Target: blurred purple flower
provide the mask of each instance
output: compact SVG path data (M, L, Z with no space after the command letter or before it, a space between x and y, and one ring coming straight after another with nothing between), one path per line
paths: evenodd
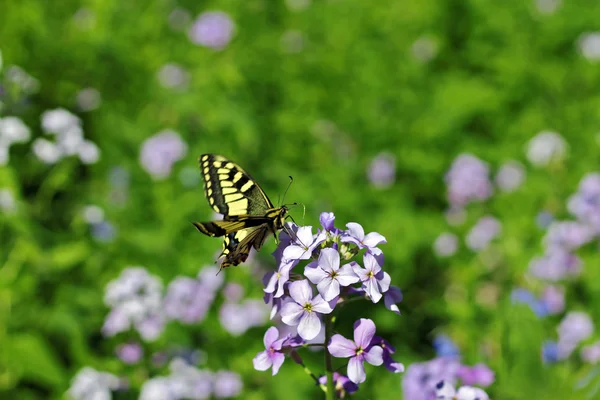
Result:
M166 130L160 132L144 141L142 145L140 156L140 162L142 166L153 178L158 180L167 178L171 172L173 164L184 157L187 152L187 144L181 138L179 134L171 130Z
M495 218L491 216L484 216L479 219L471 229L467 235L466 239L466 244L471 250L476 251L484 250L488 246L490 242L500 234L502 226L500 222Z
M214 397L219 399L228 398L232 398L238 396L241 392L243 388L243 383L241 377L237 373L229 371L217 371L213 377L213 385Z
M160 83L164 88L184 90L188 84L190 79L190 75L184 68L177 64L173 63L167 63L162 66L158 72L157 76Z
M557 281L571 277L578 276L581 270L581 262L578 257L563 249L559 248L549 248L544 256L535 258L529 263L529 273L537 278L549 281Z
M554 221L554 217L550 212L546 211L542 211L537 214L536 218L536 222L539 227L543 229L545 229L549 227L552 223Z
M557 329L559 337L559 343L571 344L577 344L591 336L594 330L594 325L589 315L586 312L570 311L563 319Z
M264 351L257 354L257 355L253 360L255 370L264 371L272 367L272 375L276 375L278 372L285 359L285 356L282 350L284 342L285 342L290 338L290 334L280 338L279 331L276 327L270 327L266 332L263 338L263 342L265 347Z
M441 257L447 257L451 256L455 254L458 248L458 239L456 235L446 232L442 232L436 239L433 245L434 252Z
M201 268L197 275L198 279L204 287L216 293L220 289L223 284L224 280L223 274L218 274L219 268L213 265L208 265Z
M551 315L558 314L564 311L565 305L565 292L563 287L554 285L549 285L544 288L541 298L541 300L545 305L546 308Z
M234 336L238 336L242 334L252 327L263 325L266 321L268 319L269 309L264 303L258 300L246 300L245 302L240 304L232 303L224 303L219 310L219 320L224 329Z
M487 164L472 154L461 154L455 159L445 177L445 181L448 189L448 200L452 207L462 207L473 201L482 201L488 199L491 195L493 191L492 185L489 178L489 168Z
M313 284L317 285L317 289L325 301L330 301L340 295L340 287L348 286L359 281L358 277L353 270L351 265L347 264L340 267L340 256L337 250L330 248L323 248L320 253L317 261L311 262L305 267L304 274Z
M459 361L454 357L449 358L445 357L439 357L427 362L421 363L414 363L409 366L403 376L402 383L404 398L412 400L431 400L435 393L437 384L442 380L452 384L456 384L456 375L460 366Z
M387 243L386 238L382 235L376 232L371 232L365 235L363 227L357 223L351 222L345 225L348 229L341 238L341 242L348 243L352 243L356 245L361 249L366 248L371 253L375 255L382 254L381 250L376 246Z
M168 365L171 373L168 378L171 382L173 386L175 394L175 399L207 399L211 397L213 389L213 375L210 371L198 369L194 366L190 365L183 359L176 358Z
M118 358L126 364L135 364L139 362L143 356L143 349L139 343L133 342L122 344L117 347L116 352Z
M339 372L333 372L333 379L335 386L336 394L337 398L344 399L346 394L351 394L357 391L359 387L347 377L338 373ZM327 385L327 376L325 375L319 378L319 384L323 385Z
M225 285L222 291L222 293L225 298L227 302L237 302L241 301L244 295L244 288L239 284L230 282Z
M584 346L581 350L581 356L582 360L588 363L593 364L598 364L600 361L600 341L596 341L596 342L590 345Z
M183 323L190 324L198 323L203 321L214 299L215 295L214 291L209 288L204 287L199 280L182 276L178 276L169 283L163 305L166 316L173 320L177 320Z
M596 233L590 226L574 221L560 221L551 224L544 239L546 246L551 247L555 246L564 248L566 250L574 250L588 243L595 238Z
M229 43L233 36L235 28L233 21L226 13L218 11L211 11L200 14L190 29L189 34L190 40L195 44L219 50L225 48Z
M110 373L98 371L90 367L83 367L72 380L71 385L67 392L70 398L74 400L105 399L110 399L112 396L111 392L120 388L120 381L118 377Z
M495 380L495 374L486 364L480 363L470 367L465 365L461 365L457 373L457 377L461 380L463 384L471 386L471 385L475 385L479 386L486 387L492 384Z
M317 336L321 328L321 322L318 313L325 314L331 313L336 300L329 303L323 300L320 294L312 298L312 289L307 279L290 283L289 287L290 297L294 300L284 304L281 311L281 317L283 322L288 325L293 326L298 325L298 334L305 340L310 340Z
M108 242L112 241L115 237L117 233L115 226L111 222L107 221L102 221L91 225L92 236L97 240L101 242Z
M582 222L590 225L595 229L597 233L600 233L600 173L589 173L581 181L578 188L578 191L569 198L568 201L567 207L570 213L576 217Z
M547 307L545 303L537 299L533 293L528 290L521 288L515 288L511 293L511 301L514 303L520 303L527 304L538 317L542 317L547 316L549 312Z
M433 341L433 346L435 350L438 357L455 357L460 355L460 351L457 345L452 340L449 336L444 334L440 334L435 337Z
M543 363L555 363L560 359L559 354L558 343L554 341L545 341L542 345L541 355Z
M394 183L395 179L396 160L393 154L387 152L383 152L375 156L371 162L368 169L368 177L370 182L377 188L385 188L390 186Z
M456 390L454 385L442 380L436 384L435 391L435 399L442 400L489 400L487 393L481 389L469 386L463 386Z
M366 380L366 375L363 365L365 361L373 365L378 366L383 364L383 349L379 346L370 344L375 334L376 328L372 320L362 318L354 323L354 340L349 340L338 334L333 335L327 347L332 356L338 358L349 358L347 373L350 380L356 384L360 384Z
M357 262L351 262L352 268L362 283L362 287L373 303L377 303L381 298L383 293L387 292L390 286L391 280L390 275L381 268L383 257L383 255L375 256L370 253L365 253L363 257L365 268L362 268Z
M525 176L525 172L524 168L522 164L516 161L506 161L500 168L495 178L496 185L503 191L507 192L511 192L515 190L523 183Z
M460 207L452 207L445 211L444 215L446 220L449 225L454 226L459 226L463 224L466 220L467 214L464 208Z

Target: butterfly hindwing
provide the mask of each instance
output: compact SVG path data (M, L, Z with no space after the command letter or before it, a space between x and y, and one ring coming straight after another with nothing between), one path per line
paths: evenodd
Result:
M244 229L230 234L226 236L223 245L223 251L221 256L226 256L221 265L222 269L231 265L235 266L242 262L245 262L252 247L254 247L258 252L264 243L270 232L268 225L264 224L258 227Z
M239 166L231 161L221 156L212 154L205 154L200 157L200 165L205 183L205 194L212 208L216 211L224 215L226 220L228 216L241 215L263 215L269 209L273 208L273 205L259 185Z

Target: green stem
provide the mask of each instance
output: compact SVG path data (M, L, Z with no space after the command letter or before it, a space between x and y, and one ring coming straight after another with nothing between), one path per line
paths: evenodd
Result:
M326 400L335 400L335 385L333 379L333 372L332 359L331 355L328 350L327 345L329 342L333 333L333 324L334 318L331 314L327 314L325 318L325 342L326 346L324 346L325 354L325 361L327 382L326 385L327 388L326 393Z

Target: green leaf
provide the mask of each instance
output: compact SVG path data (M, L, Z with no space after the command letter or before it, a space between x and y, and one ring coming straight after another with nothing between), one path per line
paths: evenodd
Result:
M41 336L27 333L10 336L7 353L8 353L7 365L9 369L21 379L27 379L46 386L57 387L63 386L65 379L65 374L63 368L56 356L52 352L48 343Z

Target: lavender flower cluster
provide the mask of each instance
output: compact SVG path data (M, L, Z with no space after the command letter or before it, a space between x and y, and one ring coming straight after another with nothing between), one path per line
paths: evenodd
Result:
M298 348L316 338L324 328L322 321L325 317L325 336L329 341L320 343L333 357L348 359L347 377L337 374L334 380L338 391L353 392L366 378L364 362L377 366L383 365L389 370L396 373L404 371L404 366L391 359L395 349L384 339L375 335L376 327L372 320L361 318L354 323L353 339L349 339L329 331L333 313L354 298L365 298L374 303L382 301L388 309L399 314L397 303L403 299L399 288L392 286L389 274L383 270L384 255L377 246L387 242L383 236L375 232L365 234L362 226L356 223L347 223L347 230L340 230L334 226L335 217L333 213L322 213L320 217L321 229L314 235L311 226L298 226L290 223L286 224L286 232L280 234L280 243L274 254L278 264L278 269L265 275L265 303L271 305L271 318L279 317L286 326L296 327L298 335L281 335L276 327L269 328L264 337L265 350L254 358L254 367L258 370L272 369L273 375L277 373L287 355L291 355L296 362L302 362L297 352ZM362 259L362 266L357 262L355 258ZM307 261L307 265L300 266L301 261ZM303 273L294 273L294 269Z

